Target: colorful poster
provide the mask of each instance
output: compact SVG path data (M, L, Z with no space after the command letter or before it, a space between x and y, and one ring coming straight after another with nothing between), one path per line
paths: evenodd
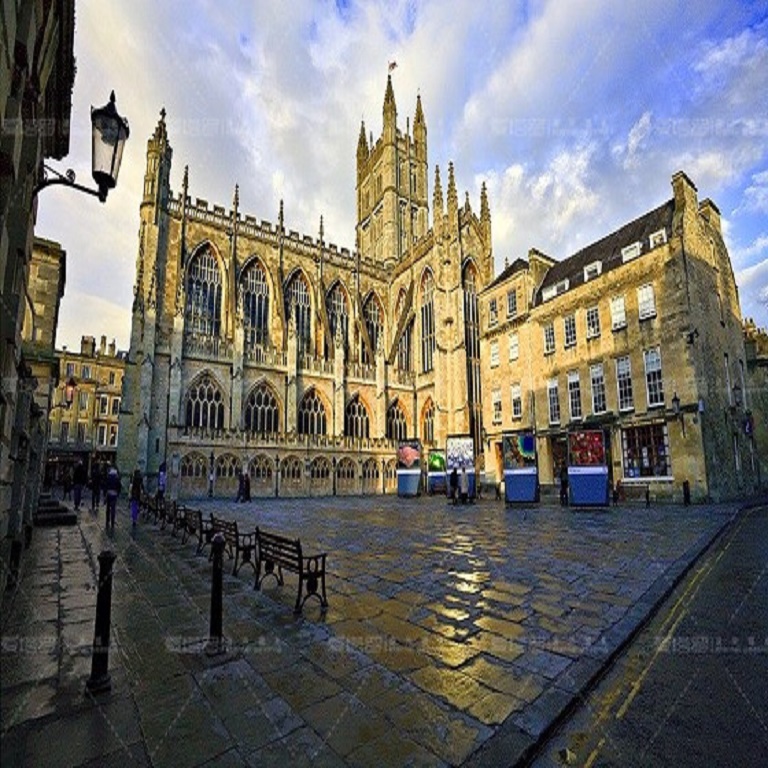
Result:
M430 450L428 456L428 472L445 472L446 468L446 459L444 451L438 450Z
M400 442L397 455L397 469L411 469L416 470L420 469L421 463L421 442L418 440L408 440Z
M504 468L510 470L527 468L536 466L536 446L534 433L529 432L517 433L504 434L502 438L502 444Z
M448 436L446 443L446 461L448 470L455 468L460 469L464 467L469 470L474 470L474 442L472 436Z
M569 466L604 466L606 462L604 434L602 430L574 431L568 434Z

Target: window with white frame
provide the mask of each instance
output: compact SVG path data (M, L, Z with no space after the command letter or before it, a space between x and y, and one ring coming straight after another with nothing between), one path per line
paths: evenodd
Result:
M493 368L499 366L499 349L498 340L494 340L490 342L490 366Z
M646 381L648 407L664 406L664 398L661 366L660 351L658 347L644 351L644 361Z
M581 419L582 415L582 411L579 374L578 371L568 372L568 392L570 415L571 420Z
M518 419L522 418L522 406L521 385L517 383L511 385L510 389L511 399L511 409L513 418Z
M494 389L492 392L492 422L495 424L500 424L502 420L502 397L500 389Z
M650 247L654 248L664 244L667 242L666 229L660 229L650 235L649 240Z
M564 318L564 328L565 346L566 348L574 346L576 343L576 324L575 313Z
M586 315L587 338L594 338L599 337L601 332L599 310L597 306L587 308Z
M656 310L654 289L652 284L647 284L638 288L638 301L639 319L642 320L654 317L656 314Z
M602 263L599 259L585 266L583 272L584 278L584 282L588 282L590 280L595 278L601 274L602 270Z
M620 411L625 411L634 409L630 359L627 355L616 360L617 387L618 393L618 406Z
M90 365L83 365L82 370L82 378L85 380L90 380L91 378L91 369Z
M118 431L118 427L113 425L109 426L109 445L113 447L117 447Z
M120 403L120 398L116 397L112 399L112 412L111 410L112 415L119 415Z
M517 314L517 293L516 289L511 289L507 294L507 318L514 318Z
M641 242L636 242L622 248L622 261L625 263L635 258L640 255L641 249Z
M489 327L493 327L497 325L498 321L498 313L497 300L494 298L489 301Z
M109 374L109 385L111 386L115 385L116 381L116 375L114 371L110 371Z
M626 327L626 321L625 300L623 295L612 298L610 302L611 316L611 322L612 330L618 330Z
M547 301L567 291L569 287L569 280L566 278L553 285L548 286L542 290L542 300Z
M555 339L554 324L550 320L544 327L544 348L545 354L552 354L555 350Z
M548 400L549 422L551 424L560 424L560 408L558 386L557 379L549 379L547 386Z
M518 360L519 356L519 338L517 333L511 333L508 338L509 346L509 362Z
M68 362L66 365L66 374L67 378L74 376L75 371L75 367L74 363Z
M109 399L107 395L102 395L100 398L100 415L107 415L109 406Z
M671 473L667 427L665 423L656 423L625 428L621 430L622 438L622 454L624 474L626 478L653 477L669 477Z
M86 410L88 406L88 399L89 397L88 392L80 391L78 395L78 404L80 410Z
M107 430L106 425L100 425L98 428L98 444L101 446L106 446L107 442Z
M607 409L605 383L603 363L590 366L590 374L592 397L592 412L595 414L603 414Z

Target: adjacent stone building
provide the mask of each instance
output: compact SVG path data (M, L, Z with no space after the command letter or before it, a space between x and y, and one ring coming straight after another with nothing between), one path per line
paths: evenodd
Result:
M71 96L75 73L74 54L74 0L55 2L5 2L0 5L0 116L2 124L0 139L0 558L2 565L0 588L8 575L11 558L17 559L24 532L24 510L30 508L27 498L28 476L38 474L34 463L42 460L31 437L41 417L36 401L35 380L30 363L25 359L22 341L22 326L29 295L33 237L36 212L35 187L39 180L44 158L65 158L69 150Z
M114 339L108 346L106 336L101 336L98 348L94 336L82 336L79 352L62 349L55 352L58 385L53 395L53 407L50 413L50 432L46 474L46 483L51 486L61 483L67 473L71 477L75 464L80 460L89 472L94 464L115 463L119 441L119 417L123 379L125 372L126 353L117 349ZM74 383L74 393L70 404L66 395L66 387Z
M502 435L524 433L535 435L539 483L555 486L566 469L579 463L573 447L593 437L602 445L610 489L619 482L629 494L635 485L652 497L682 499L685 483L693 500L730 498L755 492L760 482L758 452L752 427L760 384L747 386L745 346L737 290L721 230L720 213L712 200L698 201L696 187L683 172L672 176L673 198L561 262L535 251L508 266L481 294L484 417L490 454L486 466L489 475L501 481L503 468Z
M484 187L477 215L466 198L460 205L452 165L448 164L445 195L439 166L430 192L426 122L419 97L405 133L398 126L394 91L389 77L384 95L382 132L375 141L362 124L357 147L357 204L356 249L340 248L326 240L322 219L315 237L287 229L282 201L276 222L261 221L240 212L237 187L230 210L190 197L186 168L181 192L172 193L169 182L172 151L163 114L147 146L147 165L141 206L131 336L120 421L119 469L127 473L137 466L151 477L168 462L170 494L200 494L212 483L215 494L235 494L239 470L248 471L254 495L378 493L394 490L397 442L406 438L420 438L426 448L443 445L450 434L482 436L478 294L493 278L490 211Z

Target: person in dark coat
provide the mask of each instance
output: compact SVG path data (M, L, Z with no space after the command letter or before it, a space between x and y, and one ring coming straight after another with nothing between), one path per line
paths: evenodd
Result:
M116 504L118 496L121 490L121 482L119 474L116 467L110 466L107 474L105 486L106 500L106 527L108 531L111 528L114 533L116 511Z
M243 502L251 502L250 477L248 472L243 472L244 480L244 495Z
M91 470L91 512L97 512L100 504L101 484L102 476L99 464L94 459Z
M87 482L87 471L82 460L78 460L73 474L74 492L74 506L77 511L79 509L82 498L82 491Z
M245 473L241 470L238 474L238 487L236 499L236 504L245 500Z
M136 527L138 519L140 503L144 491L143 478L140 470L137 466L132 476L130 490L130 504L132 523L132 527Z
M450 494L451 499L454 505L457 503L458 475L457 468L454 466L450 474L449 480Z

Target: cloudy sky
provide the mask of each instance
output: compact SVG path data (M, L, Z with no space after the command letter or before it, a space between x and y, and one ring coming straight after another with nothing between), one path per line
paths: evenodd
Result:
M119 112L129 118L131 131L118 184L105 204L56 186L41 194L37 234L61 242L67 253L67 281L56 346L78 346L81 334L114 337L120 348L128 348L141 190L147 141L164 106L173 153L172 188L179 192L185 163L189 165L190 195L230 208L235 184L239 184L241 212L275 222L281 198L285 200L286 227L316 236L322 214L327 241L352 248L355 222L355 154L361 118L378 137L389 61L398 62L393 77L400 129L404 130L420 92L427 124L431 185L436 163L443 173L453 160L461 201L466 190L478 211L480 184L488 183L496 270L534 246L560 260L670 198L672 174L681 168L720 209L745 315L768 327L768 11L764 2L725 0L647 0L623 3L606 0L291 0L134 0L130 3L78 0L75 41L76 67L70 155L60 167L72 167L84 183L90 174L89 106L102 106L114 88Z

